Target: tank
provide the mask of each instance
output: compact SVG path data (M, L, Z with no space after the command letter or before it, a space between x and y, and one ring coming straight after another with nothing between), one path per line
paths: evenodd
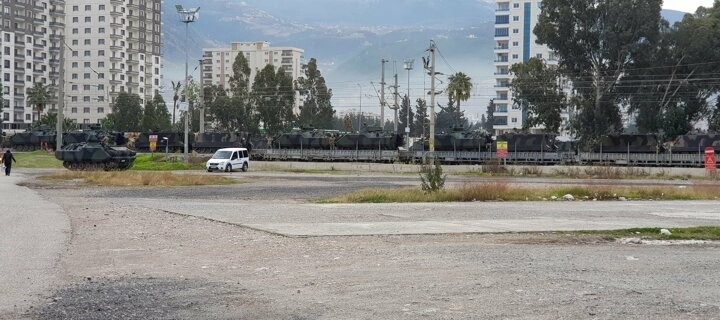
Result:
M301 129L279 135L274 141L272 146L282 149L321 149L325 150L334 148L336 141L336 132L329 130L307 129Z
M110 147L102 143L94 142L82 142L67 145L61 150L55 152L55 156L58 160L63 161L63 166L70 170L103 170L107 171L112 170L127 170L132 167L136 157L136 153L123 147Z
M435 135L435 151L487 151L489 148L493 138L484 133L476 131L465 131L460 130L450 133L441 133ZM421 140L414 143L411 148L414 151L423 151L429 149L429 142L426 140Z
M552 134L503 134L496 139L499 141L507 141L508 152L553 152L557 150L557 146L555 145L556 135ZM497 144L492 144L492 150L496 151Z
M716 153L720 153L720 134L712 133L710 134L690 134L679 136L676 138L672 144L671 149L673 153L692 153L696 154L700 153L704 153L705 148L709 147L713 147Z
M40 126L29 131L17 133L7 138L7 146L20 151L29 151L40 150L44 147L50 148L54 148L56 141L56 133L54 129L48 126Z
M219 149L226 148L239 148L246 147L246 142L248 138L248 134L245 132L227 132L223 133L196 133L193 146L194 150L200 153L213 153Z
M367 131L360 133L350 133L342 135L337 139L336 144L337 149L348 150L397 150L402 144L402 136L394 133L385 132L379 128L368 128Z
M651 153L662 152L662 141L656 134L624 134L620 135L606 136L601 138L600 145L593 149L594 152L613 153Z

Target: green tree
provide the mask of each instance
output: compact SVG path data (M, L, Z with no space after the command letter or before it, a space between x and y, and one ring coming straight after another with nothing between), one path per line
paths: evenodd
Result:
M216 85L204 87L204 102L208 117L208 120L213 122L215 128L221 131L235 131L239 126L236 115L239 105L233 105L231 99L228 95L226 90L222 86Z
M415 119L413 110L410 106L410 102L409 98L406 94L402 99L401 105L398 116L398 130L404 133L407 126L408 128L408 111L409 115L410 122L409 125L411 134L416 131L414 119Z
M416 102L415 123L414 129L417 130L411 134L415 137L428 137L430 130L430 121L428 115L427 104L424 99L419 98Z
M617 88L632 62L645 50L656 43L659 35L660 15L662 0L616 1L592 0L544 0L538 23L534 30L538 43L547 45L558 54L560 72L573 83L576 96L578 112L574 125L579 137L586 142L594 142L603 135L617 133L622 130L621 116L618 104L621 98L621 93Z
M39 121L34 124L37 126L44 126L55 127L57 123L57 113L48 113L41 116ZM74 119L67 118L63 118L63 131L71 131L79 129L77 123Z
M160 95L156 95L153 99L147 101L143 111L143 117L141 123L141 131L146 131L159 132L171 130L170 117L167 107L163 99Z
M311 58L308 64L303 66L304 76L297 81L297 85L300 95L304 98L304 102L300 109L299 121L302 126L313 126L317 128L328 128L332 126L335 112L331 104L332 90L328 88L320 71L317 67L317 62L315 58Z
M627 89L626 102L630 107L630 111L634 113L637 126L640 132L660 132L671 138L691 130L694 123L707 115L712 108L708 103L709 98L718 92L720 88L719 83L707 75L720 72L720 52L714 49L720 44L720 3L716 2L713 8L700 8L694 15L686 15L683 20L671 27L664 21L660 27L661 33L658 43L644 51L644 55L633 61L633 68L628 70L623 87Z
M559 133L559 129L562 122L561 111L567 108L566 97L559 84L560 80L560 76L556 67L547 65L542 59L532 58L526 63L521 63L515 64L511 67L510 71L514 76L511 87L514 94L513 101L520 106L526 111L528 116L523 125L523 129L529 129L541 125L546 133Z
M437 115L436 122L436 132L451 132L455 130L455 128L465 128L467 125L467 120L464 116L464 112L460 111L459 104L456 104L450 96L447 107L443 107L438 104L440 111Z
M33 87L28 90L28 102L35 107L33 109L37 112L37 116L34 120L38 121L42 112L44 111L45 107L50 101L53 97L51 90L49 87L41 83L35 82Z
M140 98L138 95L121 92L116 99L112 107L112 113L108 115L103 123L103 126L111 130L130 132L136 132L141 130L141 124L143 113L143 109L140 102Z
M180 81L175 82L171 81L171 84L173 92L173 109L172 120L172 124L176 124L176 112L178 108L178 103L181 86L181 85Z
M491 99L486 109L486 111L485 126L483 127L488 133L493 134L494 134L494 113L496 110L496 105L494 104L494 100Z
M250 90L250 80L251 70L247 61L243 54L238 54L232 66L233 71L233 75L229 81L230 87L232 110L233 113L229 115L231 120L229 123L235 131L244 131L253 133L257 132L259 121L252 100L252 96Z
M282 132L290 127L295 119L293 108L295 97L295 92L292 78L281 67L276 71L273 65L267 64L256 76L253 85L253 96L257 109L259 120L263 123L266 134L273 136Z
M714 107L710 117L709 118L708 123L709 127L709 131L718 133L719 131L720 133L720 99L717 99Z
M449 82L447 88L448 97L457 103L457 111L461 110L460 105L461 101L467 101L471 97L473 86L471 78L462 72L458 72L448 77Z

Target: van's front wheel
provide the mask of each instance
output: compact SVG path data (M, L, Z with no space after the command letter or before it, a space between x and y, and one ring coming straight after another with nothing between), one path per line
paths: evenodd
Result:
M232 165L228 164L225 171L228 172L232 172Z
M245 172L248 170L248 166L247 162L244 162L241 169L244 173Z

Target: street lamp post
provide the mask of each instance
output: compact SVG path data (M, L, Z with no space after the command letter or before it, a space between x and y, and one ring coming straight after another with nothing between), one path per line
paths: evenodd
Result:
M407 149L410 150L410 120L411 122L410 111L411 100L410 97L410 72L413 68L414 59L404 60L404 69L408 71L407 94L408 103L407 108L407 119L405 131L406 135L407 145Z
M362 123L363 119L362 106L362 97L363 93L362 90L362 86L361 84L357 84L360 89L359 104L359 112L358 129L358 133L362 132L361 131Z
M189 24L196 21L199 17L199 12L200 8L194 8L186 9L181 6L183 5L176 5L177 12L181 15L181 22L185 24L185 69L185 87L183 91L184 99L188 104L188 108L186 111L184 133L184 161L189 162L189 146L188 148L189 121L190 111L188 97L188 53L189 47L187 43L188 39L188 32Z

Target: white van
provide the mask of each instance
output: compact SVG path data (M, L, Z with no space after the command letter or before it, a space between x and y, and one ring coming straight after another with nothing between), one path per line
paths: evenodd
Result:
M249 154L247 148L223 148L225 149L220 149L207 161L206 166L208 172L219 170L220 171L231 172L236 169L240 169L244 172L248 170L249 164Z

